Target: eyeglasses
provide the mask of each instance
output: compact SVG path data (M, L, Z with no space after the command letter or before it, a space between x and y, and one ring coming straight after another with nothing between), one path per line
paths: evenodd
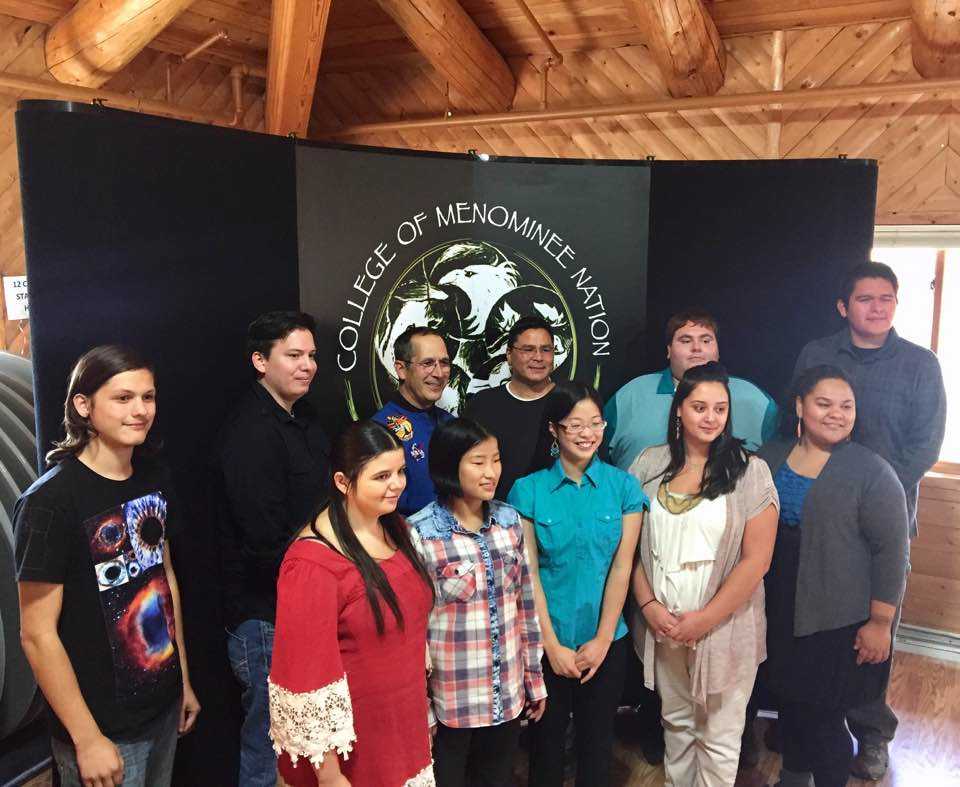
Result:
M452 364L448 358L442 358L440 359L427 359L420 361L413 361L407 360L401 361L408 366L416 366L424 373L429 373L439 366L441 371L450 371Z
M555 351L553 344L540 346L526 345L522 346L512 345L512 347L519 355L527 357L531 356L539 352L541 355L553 355Z
M588 431L599 432L603 432L607 425L607 421L597 421L586 424L571 424L557 423L556 425L562 429L567 434L581 434Z

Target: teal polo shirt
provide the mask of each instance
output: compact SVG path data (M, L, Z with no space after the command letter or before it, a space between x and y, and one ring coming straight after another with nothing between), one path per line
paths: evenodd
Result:
M644 511L649 502L638 482L633 476L594 457L579 484L567 477L558 459L551 467L518 479L509 493L508 503L516 508L521 516L533 522L539 558L539 574L554 631L563 646L575 649L596 636L607 577L621 538L623 514ZM616 627L615 640L628 633L622 613Z
M608 401L604 411L604 417L608 424L605 437L609 460L619 468L627 470L639 454L648 447L666 443L669 413L675 391L671 370L668 366L663 372L639 376L626 384ZM744 441L747 448L754 451L776 434L778 409L772 398L756 385L742 378L729 377L733 436Z

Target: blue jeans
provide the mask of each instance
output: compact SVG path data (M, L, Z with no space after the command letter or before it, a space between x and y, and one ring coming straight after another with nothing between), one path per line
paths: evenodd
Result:
M241 701L244 717L241 729L241 742L239 784L243 787L275 787L277 780L277 761L268 735L269 727L269 701L267 680L270 670L274 636L274 625L263 620L245 620L233 630L227 630L227 650L233 672L242 687Z
M167 787L171 785L178 734L177 730L182 701L178 700L135 738L111 737L112 742L117 746L124 763L124 774L123 787ZM60 776L62 787L84 787L78 768L75 749L72 743L53 738L51 742L52 753Z

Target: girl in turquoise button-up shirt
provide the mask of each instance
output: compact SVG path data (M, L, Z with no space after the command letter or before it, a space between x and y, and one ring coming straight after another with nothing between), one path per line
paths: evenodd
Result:
M622 612L628 590L633 561L647 499L635 478L595 457L603 437L602 401L593 387L573 381L558 382L545 403L545 416L560 456L552 467L517 480L507 500L522 514L537 611L544 641L544 677L550 698L545 714L532 728L529 787L559 787L563 782L563 753L567 721L572 711L576 728L577 787L603 787L609 783L614 718L626 674L627 631Z

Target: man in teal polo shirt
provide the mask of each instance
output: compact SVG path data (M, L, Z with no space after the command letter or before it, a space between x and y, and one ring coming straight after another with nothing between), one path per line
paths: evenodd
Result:
M607 422L606 441L609 461L625 471L645 448L666 442L668 416L677 382L689 368L711 361L718 361L717 323L713 316L703 310L687 310L675 314L668 320L666 328L666 350L669 366L661 372L639 376L626 384L608 401L603 414ZM755 450L776 432L778 410L773 399L761 389L747 380L731 376L729 381L732 400L733 434L745 442L748 449Z

